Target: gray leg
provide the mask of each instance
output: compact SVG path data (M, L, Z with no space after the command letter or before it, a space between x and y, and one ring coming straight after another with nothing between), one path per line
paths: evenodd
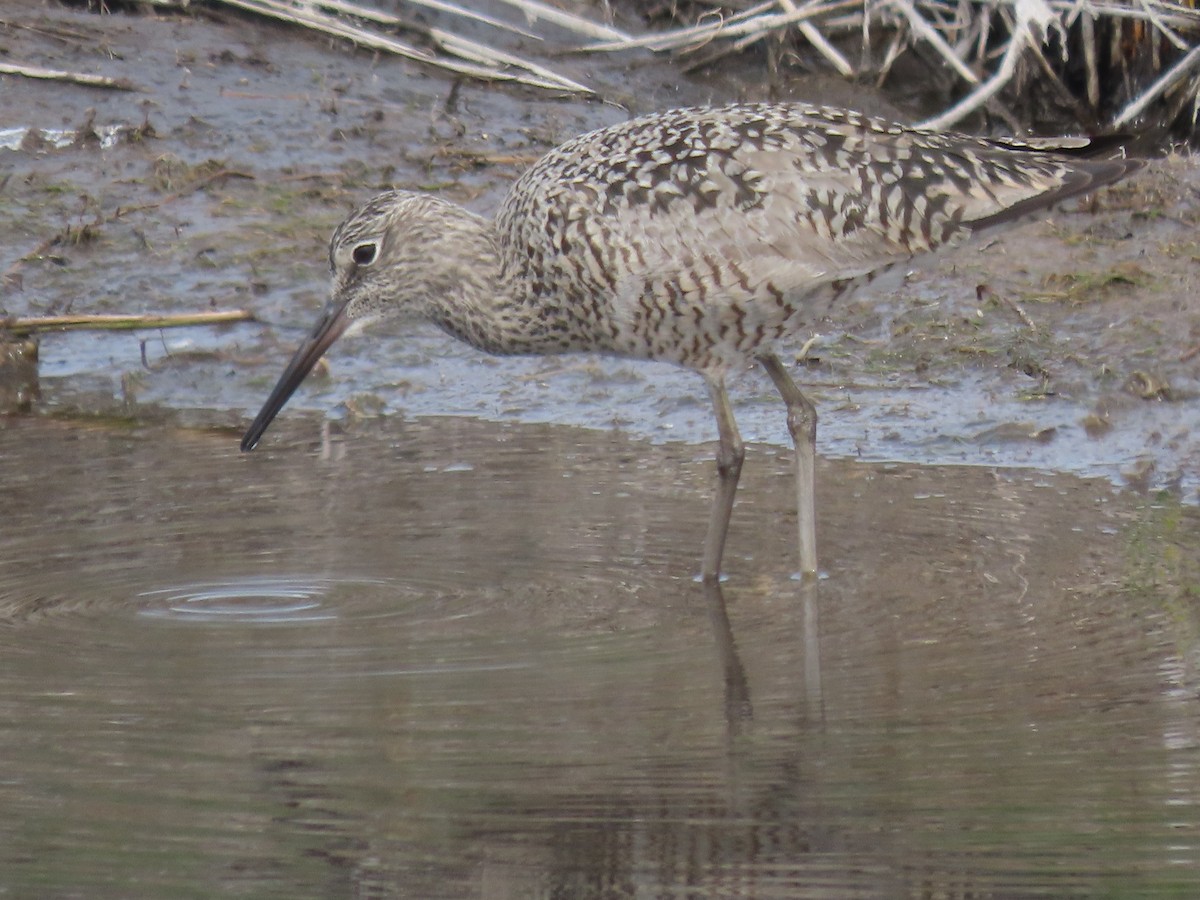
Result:
M717 456L718 484L713 504L705 543L702 567L702 579L707 582L718 580L730 518L744 457L744 447L732 411L722 377L705 375L717 420L719 436L719 446Z
M798 514L799 546L801 573L804 578L815 577L817 573L815 497L815 454L817 415L815 407L801 392L776 356L765 355L759 358L786 404L788 412L788 427L795 447Z

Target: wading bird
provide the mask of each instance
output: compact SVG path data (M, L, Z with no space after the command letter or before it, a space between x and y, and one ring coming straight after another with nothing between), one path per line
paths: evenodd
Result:
M339 336L381 319L421 318L481 350L497 354L551 354L586 351L675 363L703 375L714 406L718 428L717 485L703 552L702 576L717 580L744 451L725 387L726 375L758 361L782 395L795 448L801 572L816 574L814 475L817 414L777 356L777 345L820 324L835 324L845 300L881 275L986 229L1116 181L1140 165L1132 160L1096 158L1119 140L1065 139L1056 143L994 140L916 130L850 111L793 104L746 104L714 108L691 108L644 116L575 138L548 153L513 184L493 222L431 195L385 191L355 211L336 229L331 241L332 297L314 329L292 358L240 445L250 451L302 380Z

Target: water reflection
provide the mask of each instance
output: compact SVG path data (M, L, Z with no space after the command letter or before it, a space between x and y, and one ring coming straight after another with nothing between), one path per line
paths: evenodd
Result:
M704 582L702 587L707 605L717 654L724 676L724 711L731 738L741 733L743 724L753 720L753 706L744 667L740 658L728 616L724 594L719 582Z
M16 896L238 894L254 896L601 897L1191 896L1199 888L1200 708L1187 629L1126 579L1126 523L1139 512L1094 484L1022 474L823 463L822 542L831 578L806 588L794 582L788 461L754 448L728 550L730 581L709 591L693 582L712 476L706 448L650 448L607 434L459 422L411 423L350 439L331 436L242 458L228 435L16 420L0 431L0 474L9 493L0 538L0 808L0 887Z

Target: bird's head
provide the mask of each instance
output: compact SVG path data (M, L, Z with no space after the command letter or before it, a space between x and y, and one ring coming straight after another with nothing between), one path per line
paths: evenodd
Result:
M279 411L330 346L344 334L357 332L371 324L385 319L430 317L430 305L454 294L466 276L471 252L483 252L476 242L488 243L487 230L481 219L454 204L425 195L401 191L390 191L380 194L353 212L333 233L329 253L332 281L331 297L310 334L298 348L241 443L242 451L252 450Z

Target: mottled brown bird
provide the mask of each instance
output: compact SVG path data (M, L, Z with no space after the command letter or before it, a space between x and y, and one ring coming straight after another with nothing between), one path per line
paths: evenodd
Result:
M480 349L495 354L549 354L584 351L671 362L700 372L707 384L719 426L718 483L704 547L702 575L717 579L744 452L724 384L728 373L761 362L784 399L796 454L801 572L817 573L813 482L817 414L776 355L777 344L821 323L836 322L841 303L881 274L986 229L1118 180L1140 165L1132 160L1093 158L1114 141L1064 140L1053 145L920 131L849 111L790 104L750 104L655 113L581 136L551 151L514 183L493 222L436 197L400 191L382 193L351 214L335 231L330 246L332 297L316 327L297 351L242 441L242 450L253 450L270 422L328 347L347 330L390 317L422 318Z

